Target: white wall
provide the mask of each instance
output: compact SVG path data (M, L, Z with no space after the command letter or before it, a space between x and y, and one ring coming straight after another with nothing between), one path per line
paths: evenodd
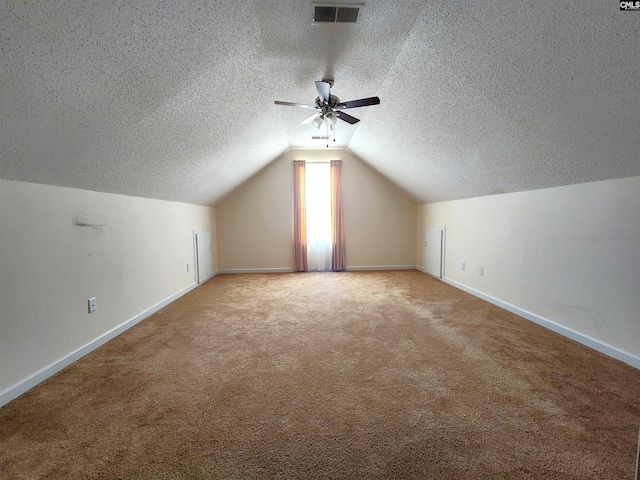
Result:
M193 229L210 230L215 239L215 218L213 208L163 201L108 194L81 190L0 180L0 405L25 389L50 374L72 353L129 320L139 318L158 304L194 287L194 267ZM97 297L98 312L88 315L87 299ZM214 272L218 266L214 255Z
M560 331L577 332L576 339L588 344L593 340L598 344L593 346L612 355L609 347L623 353L619 358L640 368L640 177L629 178L439 203L420 206L418 212L417 265L424 265L424 234L426 225L446 225L445 279L533 314L534 320L549 320L561 326ZM460 261L466 261L466 270L460 270ZM484 276L478 274L478 266L484 266Z
M216 207L219 265L221 271L266 269L275 270L293 270L293 160L321 161L342 160L345 225L346 268L373 267L414 266L416 255L416 221L417 206L414 201L348 151L343 149L291 149L249 180Z

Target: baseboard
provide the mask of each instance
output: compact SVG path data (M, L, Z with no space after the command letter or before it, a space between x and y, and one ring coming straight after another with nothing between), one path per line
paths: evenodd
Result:
M434 275L430 273L423 267L416 265L416 267L415 268L421 272L439 280L443 278Z
M637 452L636 457L637 455L636 462L636 475L635 480L640 480L640 432L639 430L639 435Z
M198 286L196 282L188 286L135 316L101 335L83 346L8 387L4 390L0 392L0 407L21 395L40 383L73 363L87 354L111 340L121 333L132 327L167 305L184 295Z
M293 273L295 270L292 268L247 268L245 269L220 269L217 271L221 274L226 274L249 273Z
M221 269L216 273L225 274L250 273L292 273L296 271L291 268L249 268L245 269ZM344 271L368 271L391 270L413 270L417 268L415 265L380 265L378 266L352 266L346 267Z
M546 318L491 296L445 277L440 280L468 293L544 327L568 338L584 345L606 355L621 361L637 369L640 369L640 356L625 351L568 327L564 326Z
M345 271L370 271L391 270L415 270L417 267L414 265L378 265L376 266L349 266L345 268Z
M198 284L200 284L200 285L205 283L216 276L219 272L220 271L216 270L208 277Z

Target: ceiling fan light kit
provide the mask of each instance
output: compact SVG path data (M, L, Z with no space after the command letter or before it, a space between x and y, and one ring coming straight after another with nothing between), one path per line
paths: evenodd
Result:
M335 125L337 121L337 114L333 111L328 111L324 116L324 122L328 125Z

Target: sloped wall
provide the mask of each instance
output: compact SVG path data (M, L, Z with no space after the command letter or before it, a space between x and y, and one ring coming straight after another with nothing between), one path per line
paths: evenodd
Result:
M416 203L388 181L348 151L341 149L290 149L216 206L219 267L221 271L261 270L292 271L293 264L293 160L322 161L343 160L343 191L344 195L346 258L347 268L410 267L415 266L416 250Z
M640 368L640 177L621 179L424 205L419 206L418 223L418 265L424 265L424 238L426 225L446 225L445 280L476 293L487 296L514 307L532 319L590 346ZM479 266L484 266L483 276L479 275ZM459 268L462 261L466 263L464 271Z
M158 306L195 287L193 229L209 230L215 238L214 208L66 188L0 180L0 406L80 356L128 322L140 320ZM97 312L88 315L87 300L92 297L97 297Z

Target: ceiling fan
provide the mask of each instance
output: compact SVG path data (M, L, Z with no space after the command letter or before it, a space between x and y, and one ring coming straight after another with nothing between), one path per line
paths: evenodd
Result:
M317 110L316 113L301 122L301 124L306 124L313 123L318 129L324 123L333 131L338 119L346 122L352 124L358 123L360 120L344 112L345 109L381 104L379 97L372 97L343 102L335 95L331 95L330 91L334 83L334 79L324 79L315 83L318 94L314 105L277 101L273 102L278 105L291 106Z

